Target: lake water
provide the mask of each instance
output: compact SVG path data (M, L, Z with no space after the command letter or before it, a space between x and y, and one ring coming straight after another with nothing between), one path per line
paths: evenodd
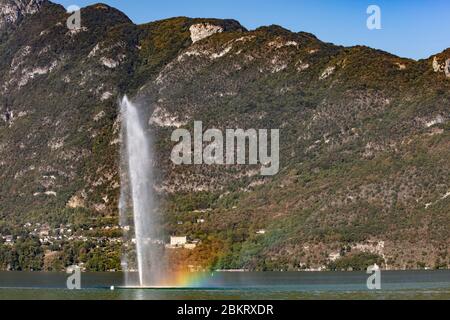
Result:
M396 272L386 271L382 273L382 290L376 291L368 290L366 284L368 275L362 272L305 272L265 273L225 273L203 274L203 279L201 287L176 289L116 289L123 285L123 273L83 273L81 279L82 290L65 290L67 274L61 273L0 272L0 299L12 299L29 300L44 299L57 300L62 299L105 300L156 300L160 299L181 300L237 300L241 299L252 300L270 299L274 300L297 299L305 300L314 299L450 299L450 271L400 271ZM110 286L115 286L116 290L110 290Z

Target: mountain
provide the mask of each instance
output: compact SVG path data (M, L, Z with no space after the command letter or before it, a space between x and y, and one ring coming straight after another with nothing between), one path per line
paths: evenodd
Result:
M62 7L48 1L0 0L0 125L0 235L13 235L13 244L0 244L0 267L4 269L56 270L74 263L83 263L88 270L120 269L121 246L118 225L120 124L117 102L125 93L135 98L145 112L154 140L157 175L156 190L165 231L169 235L185 235L199 242L194 250L170 250L173 266L184 266L262 270L335 269L362 268L369 263L378 262L386 268L445 268L449 266L450 187L449 182L449 128L450 49L419 62L362 46L342 47L320 41L312 34L291 32L278 26L268 26L249 31L233 20L174 18L136 26L120 11L101 3L81 9L81 30L67 30L66 21L69 16ZM177 128L193 128L194 121L203 121L204 128L280 129L280 172L272 177L259 176L259 166L176 166L169 160L172 149L171 133Z

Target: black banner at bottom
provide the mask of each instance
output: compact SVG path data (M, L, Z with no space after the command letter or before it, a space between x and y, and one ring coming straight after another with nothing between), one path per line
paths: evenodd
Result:
M328 317L333 318L340 317L360 319L377 319L387 316L394 311L403 316L418 316L422 313L428 317L433 312L445 311L449 306L449 302L425 301L293 301L2 301L0 305L3 310L14 311L22 316L36 316L45 312L45 318L66 319L104 319L121 317L125 320L129 320L138 315L142 320L159 319L284 319L303 319L315 317Z

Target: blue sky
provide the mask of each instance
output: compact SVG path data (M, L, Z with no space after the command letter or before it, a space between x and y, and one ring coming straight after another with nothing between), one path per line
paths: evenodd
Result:
M125 13L136 23L143 23L175 16L230 18L238 20L248 29L253 29L264 25L277 24L293 31L304 31L313 33L321 40L347 46L359 44L387 51L403 57L418 59L425 58L442 51L450 46L450 0L295 0L159 0L103 0L102 2L119 9ZM368 5L377 4L381 8L382 30L370 30L365 26L368 16L366 12ZM76 5L82 7L100 1L80 0L52 0L65 6Z

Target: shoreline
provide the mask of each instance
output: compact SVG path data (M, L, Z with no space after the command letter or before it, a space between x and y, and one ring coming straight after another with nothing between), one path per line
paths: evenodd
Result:
M301 270L279 271L260 271L233 269L228 270L220 270L197 272L188 272L185 274L205 274L224 273L222 274L231 273L229 274L236 273L281 273L306 273L304 274L313 273L366 273L366 270L355 270L351 271L345 270ZM450 271L450 269L388 269L388 270L380 268L380 271L385 272L439 272ZM37 274L41 273L54 274L67 274L66 270L56 271L35 271L25 270L21 271L11 270L0 270L0 273L22 273ZM126 272L122 271L81 271L82 273L87 274L124 274L128 273L135 274L139 271L130 271Z

